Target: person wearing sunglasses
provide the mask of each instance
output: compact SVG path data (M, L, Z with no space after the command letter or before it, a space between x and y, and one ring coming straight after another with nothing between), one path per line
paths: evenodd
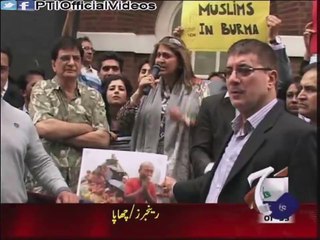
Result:
M316 202L317 198L316 178L317 174L317 149L316 128L286 111L283 101L277 99L277 85L278 81L277 58L272 48L266 43L253 39L244 39L235 43L229 48L225 73L228 92L231 104L239 111L231 122L231 127L223 140L222 146L212 170L198 178L182 182L177 182L173 179L167 177L163 189L179 202L206 203L245 203L244 197L251 189L247 179L250 174L268 167L273 167L275 173L288 166L289 193L301 203Z

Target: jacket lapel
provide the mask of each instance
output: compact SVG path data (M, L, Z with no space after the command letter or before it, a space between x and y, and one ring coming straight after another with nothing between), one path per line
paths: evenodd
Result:
M224 152L225 148L232 136L233 132L231 128L231 126L227 135L226 133L226 135L223 141L223 146L224 146L220 152L218 160L214 165L211 171L210 172L210 176L206 182L204 188L203 186L203 190L204 194L201 197L201 202L205 203L207 195L208 195L210 188L213 177L218 165L220 164L221 159Z
M228 121L229 126L228 131L222 141L222 146L225 146L221 148L219 154L216 156L220 156L218 158L218 160L214 165L213 170L215 171L216 168L220 161L226 147L232 136L233 132L232 128L231 127L231 121L234 119L235 115L235 109L232 105L230 101L230 98L225 98L221 99L221 104L217 112L217 113L223 115L223 120L221 121Z
M229 96L228 98L225 98L221 99L221 106L218 107L220 107L219 112L220 113L222 114L224 119L228 119L228 120L230 124L230 130L231 128L231 122L235 117L235 109L231 103Z
M246 143L243 147L237 159L234 164L228 177L226 181L225 186L231 181L233 177L235 177L238 172L250 161L257 150L261 147L265 140L265 133L271 129L280 115L284 110L283 105L282 103L278 101L278 102L270 111L260 123L254 131Z
M235 109L232 105L230 101L230 97L226 98L223 97L220 101L222 103L218 105L217 114L218 116L225 120L227 120L230 125L230 127L223 140L223 145L222 143L223 148L221 148L219 154L216 156L219 156L217 161L210 172L210 176L208 180L203 188L204 193L201 197L201 202L205 202L210 188L213 177L218 165L220 162L225 149L232 136L233 132L231 126L231 121L234 119L235 115ZM223 116L219 116L220 113Z

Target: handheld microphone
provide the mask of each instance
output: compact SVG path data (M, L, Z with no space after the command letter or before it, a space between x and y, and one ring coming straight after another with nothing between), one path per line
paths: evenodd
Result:
M152 67L151 72L151 74L154 78L155 79L159 78L160 68L161 67L157 64L156 64ZM148 95L152 87L149 85L147 86L145 86L143 90L143 94L146 95Z

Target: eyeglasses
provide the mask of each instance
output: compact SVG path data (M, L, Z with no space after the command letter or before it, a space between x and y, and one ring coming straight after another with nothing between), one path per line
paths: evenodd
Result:
M88 51L91 50L94 54L95 50L95 49L91 47L86 46L81 48L84 49L82 50Z
M75 55L76 56L68 55L64 55L58 58L63 62L69 62L71 59L72 58L74 62L80 62L81 60L81 56Z
M255 68L248 66L239 66L234 69L230 68L226 68L224 72L226 78L229 78L232 74L234 70L235 70L237 77L245 77L249 76L252 72L259 70L264 71L270 71L274 69L268 68L262 68L264 67L259 68Z
M1 66L1 73L4 73L8 71L9 67L7 66Z

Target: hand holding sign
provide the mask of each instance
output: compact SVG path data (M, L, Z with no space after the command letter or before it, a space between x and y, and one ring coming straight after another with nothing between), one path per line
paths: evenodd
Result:
M174 37L181 38L181 36L182 36L184 31L183 27L179 26L175 28L172 34Z
M279 34L280 24L281 26L282 21L281 19L273 15L269 15L266 19L267 19L268 33L268 40L269 42L276 39L276 35L277 37Z
M181 21L184 31L182 38L189 49L197 51L227 51L230 46L235 42L247 38L252 38L267 42L267 28L265 22L266 17L269 15L270 1L218 1L183 1L182 16Z
M313 22L310 22L305 26L303 35L305 47L306 49L305 57L308 59L310 59L311 55L310 46L311 35L315 33L317 31L313 30Z

